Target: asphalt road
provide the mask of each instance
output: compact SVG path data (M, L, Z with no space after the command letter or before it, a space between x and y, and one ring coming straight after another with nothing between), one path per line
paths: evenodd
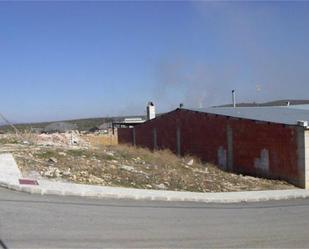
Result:
M208 204L119 200L104 200L33 195L11 191L0 188L0 248L106 248L115 247L119 248L130 247L201 248L227 247L232 248L264 247L309 248L309 199L288 201L241 204Z

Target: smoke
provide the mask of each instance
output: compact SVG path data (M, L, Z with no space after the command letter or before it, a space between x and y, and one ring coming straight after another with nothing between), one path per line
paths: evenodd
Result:
M293 3L284 2L275 4L259 3L193 2L192 6L195 11L199 25L205 29L201 31L197 28L196 32L209 32L207 38L214 47L208 46L200 47L201 51L211 51L211 56L194 59L185 51L179 51L178 57L162 60L158 65L156 75L155 98L168 107L182 102L187 106L197 107L231 103L231 89L237 89L237 100L241 102L262 102L276 99L301 98L308 99L309 83L308 85L309 73L308 67L309 61L309 49L307 45L309 41L309 20L306 14L309 8L309 4L303 2ZM202 40L205 36L201 36L201 43L210 44Z
M161 102L165 102L170 106L176 103L183 103L187 106L192 107L205 107L218 104L229 101L230 91L237 85L239 72L239 68L234 65L227 65L224 67L219 67L215 65L199 63L201 64L186 63L184 59L179 61L179 59L175 61L162 62L158 68L157 75L157 83L155 89L156 99Z

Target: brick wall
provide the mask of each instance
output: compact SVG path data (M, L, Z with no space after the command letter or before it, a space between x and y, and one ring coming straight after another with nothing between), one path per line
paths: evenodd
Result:
M118 143L122 144L129 143L127 144L132 144L133 138L132 133L132 129L128 128L119 128L117 129L118 139Z
M287 126L279 124L232 118L219 115L202 113L183 109L176 110L144 123L135 127L135 135L136 145L153 149L156 145L158 149L169 149L175 153L180 152L181 155L189 154L197 156L203 160L209 162L219 165L224 169L246 174L264 176L277 179L283 179L296 184L298 183L299 175L297 163L297 134L295 126ZM133 129L121 129L118 131L119 143L132 143L133 139ZM179 147L180 151L177 151L177 128L179 131Z

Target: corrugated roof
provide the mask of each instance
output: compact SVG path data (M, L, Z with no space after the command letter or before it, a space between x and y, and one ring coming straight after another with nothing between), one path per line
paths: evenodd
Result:
M291 106L300 105L304 105L309 104L309 100L308 99L304 100L298 99L280 99L282 100L277 100L259 103L253 102L243 102L237 103L237 106L240 107L256 107L271 106L276 107L283 106L287 106L288 101ZM233 104L228 104L224 105L216 106L217 107L233 107Z
M189 110L207 113L222 115L232 117L248 119L260 121L263 121L277 123L292 125L296 125L299 120L305 121L309 121L309 110L284 107L235 107L237 108L229 107L212 107L208 108L183 108Z
M288 108L299 109L309 110L309 104L304 104L302 105L293 105L287 106Z

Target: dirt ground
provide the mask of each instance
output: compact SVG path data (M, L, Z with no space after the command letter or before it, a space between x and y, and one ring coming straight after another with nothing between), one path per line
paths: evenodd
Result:
M110 186L117 186L137 188L205 192L219 192L236 191L282 189L296 188L283 181L269 180L225 172L210 163L202 163L197 159L189 156L180 158L166 150L152 152L147 149L137 148L131 146L117 145L112 138L101 138L94 135L82 135L74 132L73 134L32 135L32 139L25 140L9 135L0 135L0 152L12 152L24 176L38 179L47 178L62 181ZM107 141L112 141L110 146Z

